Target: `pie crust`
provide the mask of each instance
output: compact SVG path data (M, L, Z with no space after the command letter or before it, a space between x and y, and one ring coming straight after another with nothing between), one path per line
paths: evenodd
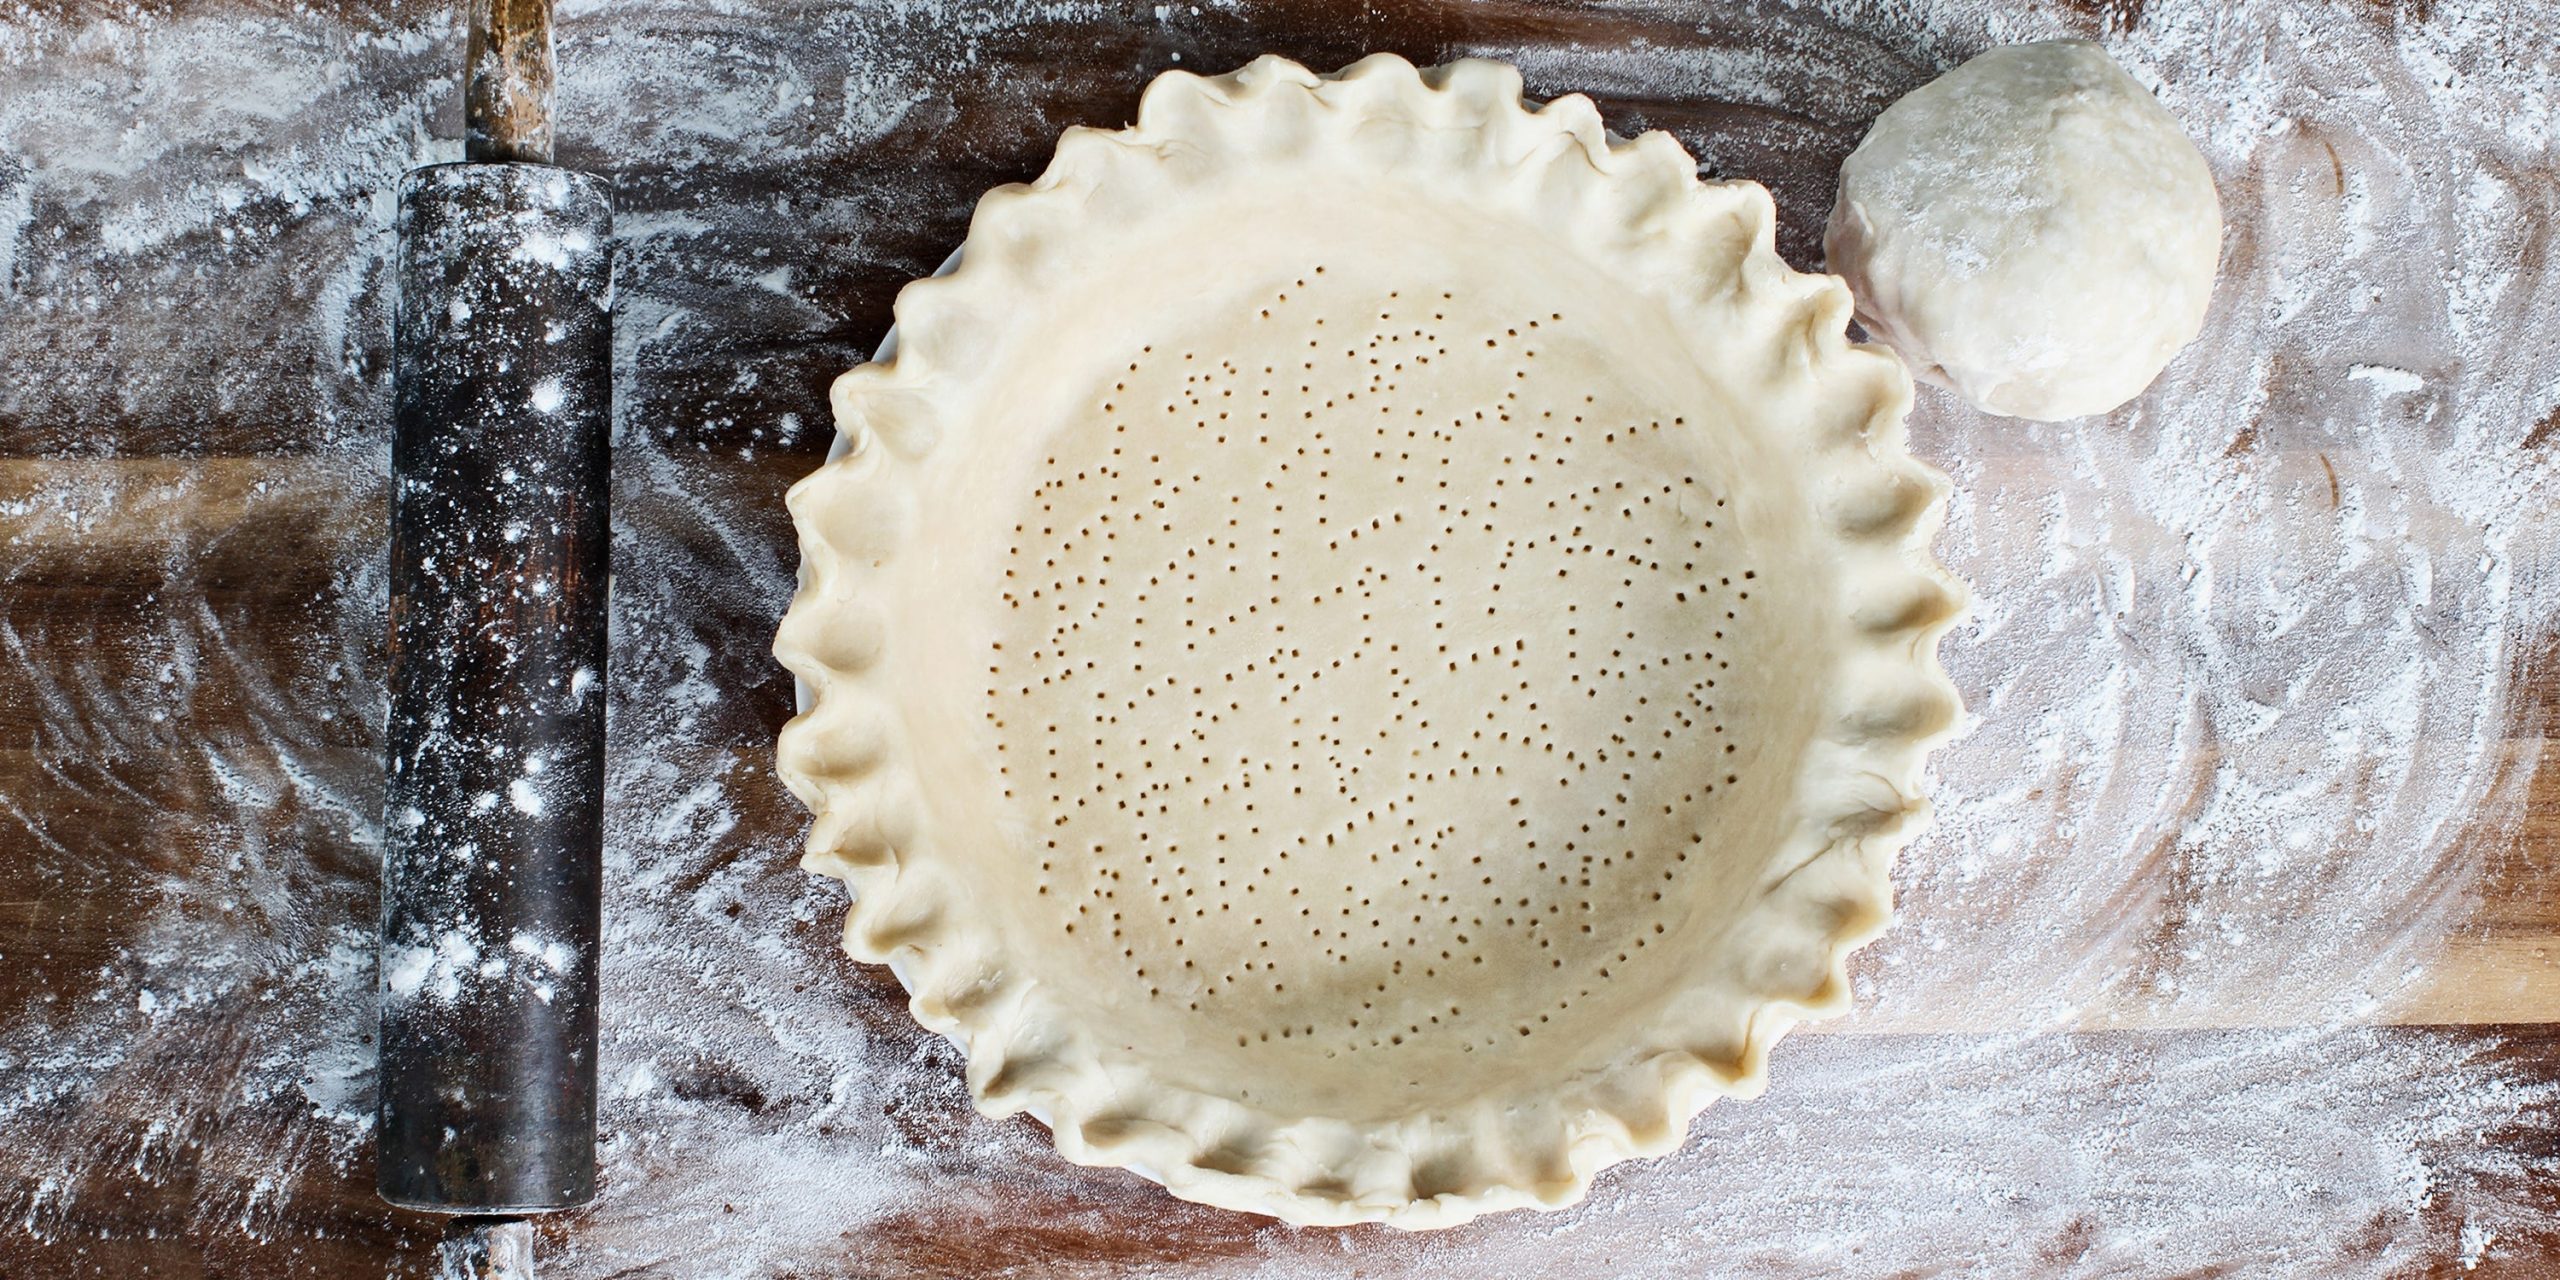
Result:
M1910 381L1890 353L1845 341L1851 298L1837 279L1791 272L1773 250L1771 200L1754 183L1706 183L1667 134L1615 139L1579 95L1529 108L1513 68L1477 60L1427 70L1377 55L1328 77L1268 56L1229 76L1162 75L1130 130L1068 130L1042 177L983 197L955 269L900 293L894 354L841 376L832 399L848 449L791 490L804 577L774 646L807 694L777 749L781 776L816 813L804 865L853 889L846 951L895 968L919 1022L959 1043L982 1111L1038 1116L1071 1161L1133 1168L1186 1198L1311 1224L1455 1225L1487 1211L1570 1204L1612 1162L1669 1151L1714 1096L1756 1094L1771 1043L1795 1022L1846 1006L1845 956L1887 921L1890 859L1923 821L1922 761L1960 713L1934 652L1964 595L1928 553L1946 483L1903 448Z

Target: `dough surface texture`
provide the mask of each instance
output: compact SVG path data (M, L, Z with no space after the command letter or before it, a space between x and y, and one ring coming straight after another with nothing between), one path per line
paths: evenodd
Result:
M1327 77L1272 57L1227 76L1163 75L1129 130L1069 130L1042 177L983 197L954 270L900 293L894 354L842 376L832 399L848 449L791 490L803 577L775 646L808 695L778 744L779 772L815 813L803 864L852 888L845 949L896 970L919 1022L960 1044L981 1110L1041 1118L1069 1160L1134 1169L1186 1198L1311 1224L1453 1225L1490 1210L1570 1204L1608 1164L1671 1150L1710 1099L1758 1091L1769 1046L1792 1023L1846 1006L1845 956L1887 920L1890 860L1923 821L1922 760L1960 712L1934 651L1964 596L1928 553L1946 483L1903 448L1910 380L1887 351L1847 343L1847 291L1782 265L1760 186L1707 182L1668 135L1615 139L1581 96L1529 107L1511 67L1473 60L1430 70L1379 55Z
M1908 359L1917 377L1952 389L1977 407L1999 414L2049 421L2107 412L2136 397L2201 328L2210 300L2222 236L2218 199L2207 163L2173 117L2094 42L2064 40L1991 49L1891 105L1846 162L1826 235L1827 267L1850 282L1861 324Z

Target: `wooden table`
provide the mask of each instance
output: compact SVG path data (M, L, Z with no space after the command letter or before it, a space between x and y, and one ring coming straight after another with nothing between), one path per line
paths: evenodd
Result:
M418 1275L434 1226L376 1203L360 1130L376 849L389 285L386 189L406 167L456 151L458 32L430 6L323 4L315 15L226 0L133 14L84 0L51 0L1 20L0 167L0 917L0 1274L17 1277ZM1135 1179L1063 1167L1035 1125L978 1119L956 1087L957 1056L912 1026L893 981L835 956L833 900L790 865L804 816L768 773L791 688L766 651L793 569L781 492L827 448L824 388L886 329L893 292L955 246L979 191L1037 173L1060 127L1125 122L1147 77L1172 65L1217 70L1275 50L1326 68L1382 48L1425 62L1474 51L1524 56L1536 92L1591 89L1618 130L1670 129L1715 173L1764 180L1782 211L1781 252L1812 265L1836 167L1884 105L1993 39L2072 32L2140 43L2193 12L2131 0L1909 17L1899 5L1678 5L1655 9L1277 0L1225 5L805 9L759 0L734 13L664 2L572 11L563 24L563 163L615 174L623 213L615 729L620 944L642 954L607 993L675 1008L663 1028L622 1027L607 1059L737 1035L746 974L777 971L841 993L832 1027L916 1090L832 1129L823 1106L702 1055L605 1116L615 1166L747 1171L753 1160L686 1164L703 1142L900 1167L947 1163L937 1190L845 1211L861 1225L829 1250L776 1250L773 1221L825 1218L827 1190L771 1181L632 1196L547 1229L562 1275L1179 1275L1210 1268L1317 1274L1787 1274L1860 1270L1856 1256L1792 1260L1671 1230L1695 1215L1634 1167L1612 1176L1577 1236L1511 1220L1416 1242L1373 1230L1305 1234L1173 1202ZM2531 769L2560 712L2553 644L2524 644L2510 714L2522 818L2479 837L2478 899L2423 980L2372 1015L2378 1037L2433 1036L2473 1047L2521 1101L2491 1142L2516 1156L2506 1228L2484 1253L2461 1232L2469 1186L2448 1189L2340 1256L2399 1256L2404 1274L2560 1276L2552 1091L2560 1085L2560 771ZM2102 1212L2039 1240L1986 1241L1982 1274L2100 1274ZM1781 1064L1809 1078L1920 1043L1974 1044L1998 1028L1850 1021L1871 1048L1807 1049ZM2291 5L2344 49L2437 19L2430 5ZM2515 466L2552 466L2560 415L2515 423ZM2052 1031L2100 1050L2213 1029ZM671 105L655 65L726 78ZM2459 71L2528 76L2533 23L2517 0L2519 62ZM2214 38L2267 38L2273 9ZM745 967L755 939L780 939L766 971ZM2212 1274L2259 1275L2270 1259L2233 1258ZM2534 251L2560 238L2545 202ZM1715 1161L1697 1142L1666 1164Z

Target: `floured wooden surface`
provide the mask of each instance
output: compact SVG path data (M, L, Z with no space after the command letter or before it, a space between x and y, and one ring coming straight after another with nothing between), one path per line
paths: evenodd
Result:
M2252 1275L2543 1274L2560 1265L2548 1135L2560 1086L2552 932L2560 891L2560 790L2535 768L2551 722L2560 379L2552 289L2554 19L2525 0L2414 8L2114 3L2085 8L1833 3L1631 12L1446 6L1387 16L1333 6L571 6L562 18L564 160L618 176L622 283L605 1201L549 1238L550 1275L1197 1274L2173 1274L2224 1265ZM1976 619L1944 651L1975 719L1937 762L1940 825L1901 865L1902 924L1861 958L1859 1014L1781 1049L1767 1098L1712 1108L1680 1154L1617 1171L1573 1214L1501 1217L1429 1238L1281 1230L1057 1161L1037 1127L976 1118L949 1049L913 1027L888 976L834 959L835 890L792 866L802 815L767 772L790 686L765 651L794 560L778 494L825 450L824 383L879 337L894 286L941 260L982 188L1034 173L1066 124L1120 124L1154 71L1228 68L1269 50L1332 66L1372 50L1514 59L1540 92L1590 91L1619 131L1668 127L1716 171L1770 184L1790 261L1811 268L1837 162L1886 102L1991 42L2060 34L2100 37L2189 124L2216 170L2231 228L2215 318L2159 389L2116 418L2047 428L1986 420L1924 390L1913 443L1959 484L1943 554L1977 589ZM0 830L0 1251L12 1275L375 1274L415 1262L425 1230L370 1200L369 1070L392 181L458 151L458 26L423 7L286 16L216 4L180 15L73 4L0 14L0 281Z

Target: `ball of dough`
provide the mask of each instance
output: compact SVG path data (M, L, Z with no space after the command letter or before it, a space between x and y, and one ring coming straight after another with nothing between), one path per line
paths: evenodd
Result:
M1890 106L1846 162L1825 239L1830 270L1848 280L1867 331L1902 353L1920 379L1943 385L1990 412L2048 421L2110 411L2139 394L2200 329L2210 298L2222 231L2211 171L2174 118L2095 43L2072 39L1989 50Z

